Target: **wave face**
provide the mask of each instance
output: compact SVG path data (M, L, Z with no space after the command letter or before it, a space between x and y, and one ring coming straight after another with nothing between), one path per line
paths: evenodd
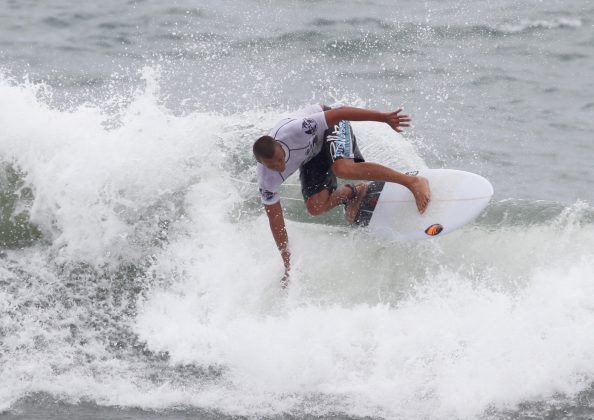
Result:
M367 416L391 418L448 418L505 417L512 409L527 414L535 405L576 404L593 382L594 320L594 209L584 201L569 205L551 202L498 198L475 224L435 241L387 244L337 226L312 224L299 202L287 201L294 266L291 289L286 294L278 288L282 267L252 185L255 174L249 152L253 139L277 120L279 111L256 111L226 115L197 112L180 115L167 110L160 98L158 73L148 67L143 74L144 85L118 106L89 104L64 110L47 104L50 87L4 79L0 83L0 140L2 217L0 266L1 410L8 410L28 395L49 395L67 402L91 401L100 405L165 409L184 407L229 415L266 416ZM414 147L375 123L354 125L367 157L402 169L426 166ZM339 210L327 218L336 225L341 217ZM295 187L288 185L282 193L290 199Z

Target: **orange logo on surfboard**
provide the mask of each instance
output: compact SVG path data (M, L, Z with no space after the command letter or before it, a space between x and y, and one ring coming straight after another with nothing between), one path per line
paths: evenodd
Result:
M425 230L425 233L430 236L435 236L442 232L444 228L443 227L441 224L434 224L430 226Z

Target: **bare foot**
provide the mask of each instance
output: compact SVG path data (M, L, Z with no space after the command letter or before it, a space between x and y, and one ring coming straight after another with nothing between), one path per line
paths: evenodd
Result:
M354 221L359 209L361 203L367 189L367 183L360 183L355 186L356 192L356 198L346 207L345 217L347 224L351 225Z
M412 193L413 193L419 213L423 214L425 211L430 201L431 194L428 181L425 177L415 176L409 188Z

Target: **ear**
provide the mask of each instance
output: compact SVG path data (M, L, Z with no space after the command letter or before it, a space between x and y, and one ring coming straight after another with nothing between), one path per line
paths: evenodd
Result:
M280 143L277 142L276 147L277 145L277 150L280 151L280 152L283 157L284 160L285 156L285 152L283 148Z

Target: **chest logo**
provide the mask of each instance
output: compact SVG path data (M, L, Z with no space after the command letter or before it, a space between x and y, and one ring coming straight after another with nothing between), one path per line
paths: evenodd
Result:
M304 119L302 124L302 128L305 133L308 134L312 135L316 133L317 129L317 124L315 120L308 118L309 119Z

